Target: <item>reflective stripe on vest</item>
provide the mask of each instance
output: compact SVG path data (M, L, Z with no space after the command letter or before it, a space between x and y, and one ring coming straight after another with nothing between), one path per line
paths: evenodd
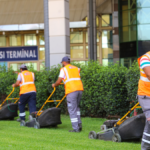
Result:
M70 81L74 81L81 80L80 78L69 78L68 72L66 68L65 67L63 68L65 73L67 77L67 80L63 83L65 84Z
M35 83L33 82L24 82L24 77L22 73L20 73L22 80L22 84L20 84L20 87L24 85L33 84ZM32 73L33 81L34 79L34 73Z
M141 76L140 77L141 80L146 82L150 82L150 80L148 78Z
M34 82L34 73L28 71L24 71L21 73L20 74L22 80L20 86L20 95L31 92L36 92L36 88Z
M33 84L35 83L33 82L25 82L27 83L20 84L20 87L24 85Z
M148 58L150 58L150 55L148 53L144 54L148 56Z
M140 69L140 79L138 85L138 90L137 94L143 96L141 95L150 96L150 81L147 77L143 69L141 69L147 66L148 66L147 63L146 63L145 64L144 66L144 61L145 62L147 62L149 59L150 61L150 51L148 52L139 58L138 57L138 62Z
M65 84L70 81L74 81L81 80L80 78L70 78L72 79L68 79L63 83Z
M83 91L84 89L83 90L83 85L81 80L79 72L81 70L77 67L75 66L68 64L70 65L68 65L63 68L62 69L65 75L65 78L63 80L65 87L65 94L68 95L70 93L77 91Z
M141 80L146 82L150 82L150 80L146 77L140 76L140 78ZM147 53L142 56L146 55L150 60L150 54ZM145 73L141 67L140 68L140 72L144 74L145 74ZM139 63L141 62L137 62ZM139 65L140 65L141 64L139 64Z

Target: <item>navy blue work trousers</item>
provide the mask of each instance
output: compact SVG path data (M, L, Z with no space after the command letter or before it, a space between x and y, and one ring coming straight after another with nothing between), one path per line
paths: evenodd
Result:
M28 104L30 113L31 115L31 113L36 111L36 92L30 92L32 93L22 94L20 97L20 99L18 105L19 105L20 115L19 115L21 119L21 120L25 120L25 108L26 104Z

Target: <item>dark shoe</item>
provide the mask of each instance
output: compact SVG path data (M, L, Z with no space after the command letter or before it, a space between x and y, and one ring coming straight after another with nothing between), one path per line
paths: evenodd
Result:
M80 132L81 130L82 132L82 124L78 124Z
M74 130L69 130L69 132L80 132L80 130L78 130L72 129Z
M20 121L20 126L26 126L26 122L23 120Z

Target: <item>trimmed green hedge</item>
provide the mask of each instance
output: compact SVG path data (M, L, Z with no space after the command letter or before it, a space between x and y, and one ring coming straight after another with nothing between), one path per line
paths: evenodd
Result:
M84 90L81 102L80 104L82 117L83 116L105 117L107 115L122 115L127 112L129 108L132 101L136 102L137 84L138 86L139 72L138 65L135 63L132 67L128 69L118 64L110 65L106 67L102 66L97 62L89 61L87 65L73 64L81 68L81 76L84 87ZM42 71L34 71L31 67L29 70L35 72L35 82L37 90L37 108L40 108L53 90L51 85L57 80L61 66L55 66L47 71L46 69ZM7 72L6 67L0 67L0 79L1 83L0 92L0 96L4 95L9 94L12 89L11 85L16 81L17 75L10 68ZM56 88L56 91L52 97L53 100L61 99L64 95L64 89L63 85ZM67 114L67 105L65 100L60 106L63 113ZM12 97L19 97L19 88L16 88L14 93L13 93ZM55 103L48 103L45 108L52 107L56 105Z
M138 83L140 76L140 72L139 67L137 62L134 62L133 64L128 70L126 74L126 87L128 91L127 94L128 92L128 100L131 104L130 108L131 107L137 103L138 102L136 98L138 87Z

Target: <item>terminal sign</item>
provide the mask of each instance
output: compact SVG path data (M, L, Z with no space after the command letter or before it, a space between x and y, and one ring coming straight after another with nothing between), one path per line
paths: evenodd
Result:
M36 46L31 46L29 47L10 47L0 48L0 61L21 61L34 60L38 60L38 47Z

